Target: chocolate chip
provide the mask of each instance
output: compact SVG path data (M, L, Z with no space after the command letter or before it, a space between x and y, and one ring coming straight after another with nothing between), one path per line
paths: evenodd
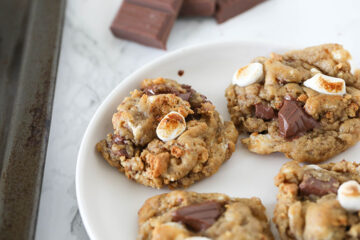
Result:
M184 72L184 70L180 70L179 69L178 74L180 77L183 76Z
M195 232L199 232L205 230L214 224L219 216L224 212L223 208L221 204L217 202L203 202L205 203L195 204L191 205L177 209L173 214L172 221L179 222L183 224L189 229Z
M286 138L290 138L299 135L319 126L319 123L305 112L302 107L298 105L296 101L290 100L285 100L278 114L279 131L282 136Z
M322 196L327 194L334 193L336 194L339 186L339 184L338 180L331 176L325 176L323 180L317 178L309 173L305 172L303 179L299 186L300 191L301 195L305 195L307 196L311 195Z
M264 104L262 103L257 103L259 104L255 104L255 116L262 119L266 120L270 120L274 118L275 114L275 113L272 107Z

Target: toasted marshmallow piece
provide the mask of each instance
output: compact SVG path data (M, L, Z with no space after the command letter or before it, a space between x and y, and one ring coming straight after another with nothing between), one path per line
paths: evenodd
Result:
M332 77L319 73L317 74L316 74L311 78L305 81L304 84L305 86L314 90L320 93L332 95L344 95L346 92L346 87L344 79Z
M166 142L177 138L186 128L186 122L184 117L180 113L173 111L172 111L166 115L160 122L157 127L156 132L157 135L159 139Z
M357 181L351 180L346 182L345 182L339 187L338 192L337 198L340 203L341 206L348 211L352 212L355 211L360 211L360 185Z
M204 237L200 237L196 236L194 237L190 237L183 239L186 240L212 240L210 238Z
M263 65L260 63L251 63L239 69L235 72L233 76L232 83L237 85L241 87L244 87L263 80L264 76L263 69Z

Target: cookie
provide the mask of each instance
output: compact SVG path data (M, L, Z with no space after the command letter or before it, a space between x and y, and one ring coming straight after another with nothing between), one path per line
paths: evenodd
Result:
M175 191L168 193L155 196L147 200L139 211L138 216L139 229L137 239L140 240L206 240L247 240L260 239L264 240L273 239L269 224L265 213L265 209L259 198L231 198L226 195L217 193L200 193L180 191Z
M339 44L326 44L300 50L292 51L282 55L273 53L269 58L261 57L257 58L250 64L236 71L233 78L233 82L226 90L226 96L231 119L239 130L250 135L240 141L251 151L260 154L269 154L273 152L281 152L291 159L313 163L324 161L354 145L360 138L360 121L359 116L360 94L360 71L351 71L351 55Z
M182 85L172 80L161 78L147 79L142 82L140 90L135 89L118 107L112 119L114 131L96 145L96 148L110 165L125 173L128 178L144 185L156 188L160 188L166 185L171 188L186 187L203 178L213 175L219 168L225 160L229 158L234 150L238 135L236 128L231 121L224 122L212 103L204 96L200 94L187 85Z
M344 160L337 163L331 163L319 165L314 165L300 166L298 162L292 161L284 164L279 173L275 178L275 184L279 189L277 197L278 202L275 208L273 221L276 225L280 235L281 239L312 240L312 239L323 240L327 239L338 240L360 239L360 166L358 163L348 162Z

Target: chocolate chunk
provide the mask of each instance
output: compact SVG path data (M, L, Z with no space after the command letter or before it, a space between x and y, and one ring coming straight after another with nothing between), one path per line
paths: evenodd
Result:
M178 74L180 77L183 76L184 72L184 70L180 70L179 69Z
M113 154L114 154L118 156L126 156L124 157L129 158L129 155L127 151L125 150L127 149L122 149L114 151L113 150Z
M135 4L130 2L124 1L111 26L112 33L117 37L137 42L149 46L166 49L166 43L171 29L177 16L179 9L175 12L160 10L153 6L159 6L161 2L167 2L165 1L153 1L146 1L150 4L146 6L139 4ZM182 0L177 0L181 4ZM154 7L149 7L151 5Z
M180 11L180 15L183 16L211 16L214 14L215 10L215 0L184 0L183 4Z
M179 222L183 223L187 228L195 232L199 232L205 230L214 224L219 216L221 215L224 210L221 204L216 202L203 202L205 203L195 204L191 205L177 209L173 214L172 221Z
M319 123L305 112L302 107L298 105L296 101L290 100L285 100L278 114L278 119L279 131L282 136L286 138L290 138L301 134L307 131L319 126Z
M181 86L187 91L185 93L181 92L175 88L162 84L155 84L157 85L152 85L142 89L142 90L145 94L150 96L154 95L163 94L174 94L179 97L186 101L189 101L190 98L193 93L193 91L190 86L184 85ZM185 87L182 86L187 86Z
M266 1L264 0L217 0L215 16L218 23L222 23L231 18L255 6L260 3Z
M179 11L183 1L175 0L131 0L125 0L128 2L140 5L151 8L164 11L167 12L173 13L177 15Z
M259 118L261 118L265 120L270 120L274 118L275 114L273 108L262 103L259 103L255 105L255 116Z
M192 94L191 92L187 92L185 93L181 93L177 95L179 97L186 101L190 101L189 100Z
M182 88L188 90L186 91L191 91L192 89L192 87L191 86L186 84L182 84L181 86Z
M338 180L331 176L330 175L325 177L323 181L317 178L309 173L305 172L303 179L299 186L300 192L303 195L309 196L310 195L322 196L327 194L334 193L336 194L339 186L340 185Z
M150 96L154 95L163 94L173 94L178 95L179 93L179 92L176 88L168 86L164 84L154 84L156 85L151 85L144 88L142 90L145 94Z

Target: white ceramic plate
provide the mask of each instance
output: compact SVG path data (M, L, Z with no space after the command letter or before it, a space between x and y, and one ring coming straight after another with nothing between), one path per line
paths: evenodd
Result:
M225 89L230 83L235 70L258 56L267 56L272 52L284 52L285 48L270 44L259 43L225 42L185 48L169 54L147 65L134 73L120 83L101 105L92 119L84 136L78 156L76 175L76 183L77 197L80 211L84 224L91 239L95 240L130 239L135 239L137 234L137 212L147 198L168 191L167 189L161 190L153 189L136 183L128 179L114 168L110 167L95 150L95 144L112 131L111 118L117 107L132 89L139 88L140 81L146 78L164 77L174 79L182 83L188 84L201 93L207 96L215 105L220 114L227 120L229 119L224 95ZM234 197L249 197L256 196L260 198L267 209L267 214L270 219L276 202L277 190L273 183L273 179L281 166L287 160L282 154L278 153L265 156L253 154L238 143L235 152L229 160L223 164L218 172L210 177L194 184L187 190L201 192L218 192L227 194ZM356 146L335 157L332 161L344 159L353 160L360 152ZM179 78L177 70L184 70L184 75Z

